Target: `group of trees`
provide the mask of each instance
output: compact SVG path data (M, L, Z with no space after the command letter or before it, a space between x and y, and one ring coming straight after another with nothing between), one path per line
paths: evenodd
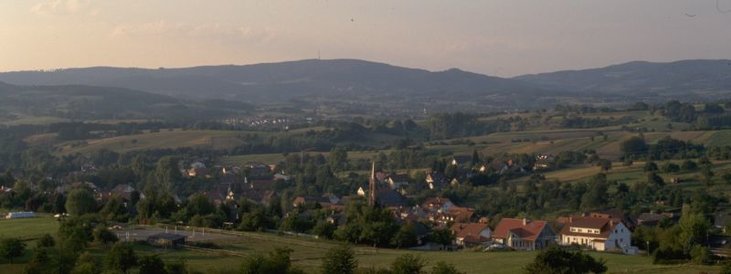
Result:
M127 243L116 243L110 248L106 250L104 257L100 260L88 252L74 251L67 248L50 246L43 247L39 246L34 249L32 257L24 269L24 273L31 274L53 273L86 274L113 273L130 273L134 268L138 274L181 274L188 273L184 261L173 261L165 262L157 254L143 255L138 255L131 244Z
M661 222L658 226L652 227L638 227L633 234L633 243L645 249L652 254L655 263L669 263L686 262L690 260L698 264L706 264L711 263L711 254L707 244L710 222L705 216L704 209L691 205L686 205L682 211L680 219L676 225L671 222Z
M714 129L727 128L731 126L731 115L726 113L726 109L729 105L728 104L722 105L715 103L705 103L700 110L696 106L690 103L682 103L678 101L671 101L662 106L662 114L672 121L690 123L696 128L701 129Z
M382 274L462 274L455 266L441 261L435 263L429 272L425 271L427 263L424 259L419 256L410 254L405 254L398 257L392 262L388 268L359 268L358 260L355 257L355 253L351 246L347 245L340 245L330 249L324 254L319 273L329 274L377 273ZM240 273L245 274L289 274L304 273L304 271L292 265L290 258L292 250L284 248L276 248L267 254L256 254L245 258L240 268Z
M698 158L705 154L706 148L702 145L675 139L668 136L659 140L654 144L648 144L642 136L633 136L620 144L620 149L625 158L634 159L660 160L677 159Z

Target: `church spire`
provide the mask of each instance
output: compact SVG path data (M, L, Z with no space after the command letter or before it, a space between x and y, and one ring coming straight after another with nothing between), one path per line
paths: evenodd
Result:
M375 206L376 200L377 180L375 170L375 161L372 161L372 167L371 174L369 180L369 196L368 203L371 207Z

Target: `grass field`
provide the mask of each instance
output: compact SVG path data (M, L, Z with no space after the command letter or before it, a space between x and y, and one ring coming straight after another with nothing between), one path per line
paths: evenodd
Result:
M24 241L28 250L35 246L35 240L44 234L48 233L54 236L58 229L59 225L56 219L48 216L42 216L42 217L19 219L0 219L0 239L5 238L19 238ZM24 266L24 262L30 259L31 255L31 252L27 252L21 257L14 260L21 263L10 264L5 260L0 258L0 273L22 273Z
M186 147L216 149L230 149L245 143L245 136L249 134L256 134L261 137L265 138L278 132L240 131L218 130L194 130L172 129L164 129L157 132L147 132L139 134L113 137L98 139L92 139L81 141L73 141L61 143L56 146L56 153L62 155L80 153L84 154L103 149L119 152L126 152L138 150L159 149L172 149ZM311 130L324 130L324 127L313 127L291 130L286 134L302 134ZM47 136L33 136L28 138L28 141L47 138Z
M76 142L60 144L59 153L64 155L69 154L81 153L83 154L102 149L105 149L120 152L125 152L137 150L154 149L167 149L185 147L229 148L239 145L243 143L241 136L250 132L228 131L202 130L163 130L159 132L130 135L109 138L88 140L80 144Z
M731 130L722 130L718 131L715 131L714 133L706 142L708 146L726 146L731 145Z
M339 244L339 242L265 233L227 232L220 239L211 241L223 248L202 250L196 249L164 250L139 245L135 246L139 254L158 254L166 261L184 260L191 269L207 273L236 271L246 256L270 252L279 247L292 249L292 263L308 273L317 273L324 255L327 250ZM472 251L438 252L413 251L389 249L378 249L362 246L355 246L355 251L360 267L388 267L396 257L408 253L419 255L427 261L427 269L440 260L453 264L466 273L520 273L523 266L534 258L537 252L476 252ZM696 273L703 272L714 273L718 267L686 265L665 266L652 264L650 258L645 256L630 256L591 252L592 255L606 260L610 273ZM7 220L0 221L0 235L19 235L25 237L32 237L46 233L55 233L58 225L53 218L42 218ZM29 251L12 266L3 260L0 266L0 273L21 273L24 265L31 255ZM104 256L105 249L93 245L90 252L100 259Z
M241 165L252 162L273 163L277 163L286 159L283 153L268 153L266 154L256 154L236 155L226 156L220 159L221 164L230 165ZM379 152L382 152L388 155L392 150L380 150L382 151L352 151L348 152L348 160L367 159L373 159L377 156ZM326 157L329 155L329 152L323 151L321 152L315 151L304 152L311 155L321 154Z
M49 116L20 116L16 118L11 120L0 120L0 125L12 126L19 125L45 125L53 123L63 122L67 122L69 120L61 118Z
M608 180L616 180L622 182L632 182L642 180L646 180L646 174L643 170L645 162L635 162L630 166L625 166L620 162L614 162L612 167L607 173ZM600 168L596 166L583 165L576 167L547 172L544 174L547 179L555 179L564 182L573 182L587 179L601 172ZM679 178L683 181L694 181L701 177L698 172L679 172L670 174L658 173L667 183L672 178ZM714 171L720 175L731 170L731 162L725 161L718 161L714 163ZM721 184L721 179L718 175L715 178L716 183ZM680 165L682 161L678 160L674 160L673 162ZM664 161L658 161L657 164L661 165Z
M58 222L52 217L45 216L43 217L21 219L13 219L9 220L5 219L0 219L0 238L9 237L18 237L22 239L33 239L43 235L43 234L48 233L54 234L59 226Z
M279 247L289 248L293 250L291 258L294 265L310 273L317 273L324 255L327 250L339 244L338 242L261 233L233 232L238 236L234 239L229 238L216 242L224 249L207 251L195 250L166 251L161 254L163 259L170 260L185 259L187 264L193 269L206 273L237 268L245 257L252 254L258 254L270 252ZM418 255L426 259L428 269L438 261L443 261L453 264L466 273L520 273L523 266L531 261L537 252L494 252L490 253L469 251L447 252L432 252L386 249L375 249L370 247L358 246L354 248L360 267L364 268L375 267L388 267L395 258L401 255L409 253ZM643 256L628 256L615 254L597 253L590 254L607 260L607 264L611 273L697 273L701 271L714 271L715 267L705 267L688 265L676 266L670 266L652 265L649 257ZM148 248L143 248L144 252L161 252Z
M294 265L310 273L317 273L326 250L340 244L336 242L257 233L236 233L240 235L236 239L218 243L225 250L213 251L184 250L163 253L162 258L168 260L174 260L185 258L189 266L194 269L206 273L218 270L229 270L238 267L246 256L257 253L265 253L273 250L278 247L284 247L292 249L292 261ZM432 252L386 249L377 249L359 246L354 248L361 268L377 267L388 267L395 258L406 253L416 254L426 259L428 269L438 261L443 261L453 264L466 273L520 273L523 266L531 261L537 252L497 252L489 253L468 251L450 252ZM697 273L701 271L714 271L715 267L704 267L687 265L677 266L668 266L652 265L649 257L641 256L628 256L613 254L591 253L593 255L607 260L610 273Z

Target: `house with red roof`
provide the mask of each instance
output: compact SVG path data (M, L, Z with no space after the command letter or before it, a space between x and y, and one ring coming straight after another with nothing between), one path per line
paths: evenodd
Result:
M513 218L502 218L496 227L492 237L493 241L518 250L532 250L543 249L556 242L556 234L545 220L530 220L525 218L521 219Z
M576 244L588 247L598 251L623 250L631 245L631 232L620 219L602 217L596 216L571 216L568 221L561 230L560 235L562 245L569 245Z
M486 242L490 239L492 235L492 231L489 227L487 223L456 223L451 226L451 230L455 236L455 243L459 246L475 246L480 245Z

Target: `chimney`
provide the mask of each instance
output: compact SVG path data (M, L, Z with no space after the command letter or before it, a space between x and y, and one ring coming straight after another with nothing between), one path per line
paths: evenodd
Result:
M526 226L528 222L527 218L523 218L522 220L523 222L523 226Z
M572 223L573 221L573 216L569 216L569 223Z

